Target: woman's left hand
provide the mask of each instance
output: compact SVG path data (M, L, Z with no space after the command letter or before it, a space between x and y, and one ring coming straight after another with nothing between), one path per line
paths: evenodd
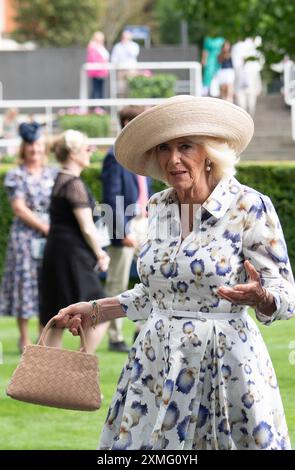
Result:
M217 290L217 294L230 302L234 304L241 304L256 307L263 302L267 300L267 296L270 296L269 301L271 304L273 300L273 296L266 291L266 289L262 286L260 276L253 265L247 260L244 263L245 269L249 277L248 283L242 284L238 284L231 288L229 287L221 287Z

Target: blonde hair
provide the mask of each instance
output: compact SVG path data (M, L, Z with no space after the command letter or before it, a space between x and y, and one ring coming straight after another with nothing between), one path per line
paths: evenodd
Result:
M208 173L208 180L209 186L213 189L224 176L232 176L237 172L235 167L239 160L239 158L234 149L230 147L226 141L220 139L207 136L186 136L190 141L202 147L205 151L206 159L209 159L211 163L211 169ZM147 159L147 165L148 173L154 174L159 173L162 175L161 180L166 182L166 178L158 162L156 148L154 148L147 152L146 151Z
M80 132L75 130L69 129L51 140L50 146L50 150L54 153L57 160L61 163L65 163L69 158L70 154L75 153L79 153L82 147L87 144L88 137L84 134Z
M190 139L195 143L203 147L207 159L211 160L211 169L208 176L208 180L210 187L215 187L218 182L224 177L228 177L233 176L236 172L236 164L238 163L239 159L234 149L230 147L227 142L217 138L213 138L205 136L197 137L199 136L191 136Z

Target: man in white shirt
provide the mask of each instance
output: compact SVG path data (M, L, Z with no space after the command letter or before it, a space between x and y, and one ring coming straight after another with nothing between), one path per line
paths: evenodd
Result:
M112 50L111 55L111 62L118 65L135 65L140 51L140 47L136 42L132 41L132 33L129 31L123 31L121 37L121 41L115 44ZM126 94L127 88L126 79L135 75L137 70L131 69L126 70L119 70L117 75L118 79L118 92L122 94Z

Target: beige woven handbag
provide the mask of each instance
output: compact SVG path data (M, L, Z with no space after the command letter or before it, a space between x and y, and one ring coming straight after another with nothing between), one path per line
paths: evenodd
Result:
M92 354L87 354L85 346L85 336L82 328L80 327L79 332L81 343L81 351L73 351L51 347L47 347L44 342L46 334L55 321L55 316L47 324L44 329L37 345L30 345L26 347L20 362L13 375L6 391L7 395L17 400L42 405L60 408L85 411L93 411L100 408L101 398L98 380L98 361L96 356Z

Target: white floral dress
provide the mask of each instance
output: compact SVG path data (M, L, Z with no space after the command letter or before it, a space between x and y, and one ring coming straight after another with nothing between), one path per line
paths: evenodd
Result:
M26 319L39 315L39 272L41 260L32 258L32 241L43 237L40 232L27 225L18 217L14 217L10 231L7 249L5 266L0 289L0 316L5 315L14 316ZM28 207L33 211L37 213L39 218L43 218L48 221L48 212L51 194L55 178L57 173L57 169L45 166L39 178L31 173L24 165L20 165L7 173L4 183L10 201L19 198L23 199Z
M288 319L294 315L295 301L294 283L284 239L278 218L269 198L241 184L234 177L222 179L205 203L196 212L194 230L182 240L180 219L174 189L168 189L153 196L149 202L149 232L138 261L138 267L141 283L117 297L131 320L147 320L131 350L126 364L122 371L101 436L100 449L268 449L290 449L290 443L280 394L273 366L259 330L249 315L245 306L232 304L216 295L216 290L223 285L230 286L248 281L243 263L247 258L260 273L263 284L274 296L277 309L270 318L256 312L258 319L267 325L276 320ZM171 222L169 235L160 233L167 219ZM174 214L168 212L174 206ZM156 227L161 228L155 236Z

